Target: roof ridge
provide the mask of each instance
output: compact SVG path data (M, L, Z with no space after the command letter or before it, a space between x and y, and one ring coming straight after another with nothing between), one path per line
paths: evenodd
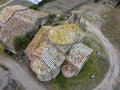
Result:
M29 7L25 7L21 5L16 5L12 6L8 6L2 9L2 11L0 13L0 22L4 23L8 22L11 17L17 12L24 10L27 10L28 8Z
M17 10L9 17L7 21L4 22L7 23L15 14L16 13L22 11L29 9L27 8L25 9Z

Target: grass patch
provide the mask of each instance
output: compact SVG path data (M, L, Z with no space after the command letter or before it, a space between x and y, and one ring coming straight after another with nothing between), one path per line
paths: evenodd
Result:
M94 35L89 35L91 36L86 36L84 40L83 41L84 44L90 47L94 50L90 57L88 61L85 65L81 71L78 75L78 76L72 78L68 78L70 79L64 77L61 73L53 80L47 83L48 90L92 90L92 88L96 87L101 81L103 79L109 68L109 63L107 57L104 56L107 56L102 45L101 44L98 39L96 41L95 37L92 36ZM94 74L95 76L95 78L94 79L90 79L90 74ZM96 54L96 50L100 51L103 54L99 55Z

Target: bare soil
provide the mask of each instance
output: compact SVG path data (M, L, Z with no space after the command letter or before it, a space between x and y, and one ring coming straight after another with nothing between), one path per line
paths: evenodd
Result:
M26 90L47 90L44 88L45 87L41 85L43 84L37 83L37 82L34 78L33 76L32 78L32 76L29 71L30 70L28 70L24 68L13 60L13 59L3 54L1 55L0 56L0 64L6 66L10 71L10 77L20 83L22 87Z
M0 5L1 5L7 2L9 0L0 0Z

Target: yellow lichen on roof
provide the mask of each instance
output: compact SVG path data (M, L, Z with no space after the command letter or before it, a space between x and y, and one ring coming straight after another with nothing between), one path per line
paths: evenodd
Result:
M79 29L79 26L76 24L65 24L67 25L62 25L54 27L53 29L49 31L49 38L54 42L58 44L63 44L61 45L68 44L74 42L74 41L77 37Z

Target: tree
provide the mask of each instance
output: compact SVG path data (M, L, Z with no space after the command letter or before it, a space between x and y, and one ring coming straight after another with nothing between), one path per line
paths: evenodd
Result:
M13 44L16 51L17 52L23 52L30 42L30 39L26 36L15 36L13 40Z

